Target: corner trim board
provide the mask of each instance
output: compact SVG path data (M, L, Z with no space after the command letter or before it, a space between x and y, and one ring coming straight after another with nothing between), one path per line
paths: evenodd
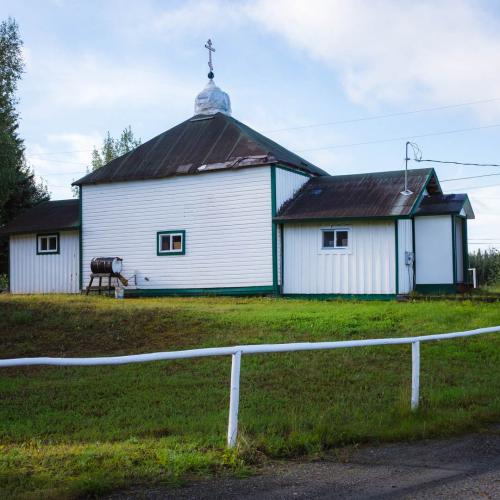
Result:
M81 292L83 285L83 222L82 224L83 218L83 207L82 196L83 192L82 185L79 185L79 288Z
M272 228L272 265L273 287L275 294L279 294L278 275L277 248L277 223L273 220L277 213L276 206L276 168L273 164L271 167L270 165L271 187L271 210L272 222L271 220Z
M395 220L395 274L395 285L396 295L399 294L399 256L398 225L398 220Z
M456 225L455 216L451 215L452 233L452 254L453 276L453 283L456 284L457 282L457 259L456 236Z

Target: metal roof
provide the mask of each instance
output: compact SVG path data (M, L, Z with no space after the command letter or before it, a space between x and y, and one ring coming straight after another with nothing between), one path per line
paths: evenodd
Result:
M405 170L348 175L331 176L311 178L299 191L296 195L283 206L274 220L285 222L293 220L359 218L393 217L410 215L414 206L418 201L425 189L430 193L442 193L434 169L429 169L417 169L408 171L408 187L413 193L409 195L403 195Z
M178 175L191 175L210 171L281 163L315 175L328 175L324 171L235 119L222 113L211 115L197 115L137 147L132 151L112 161L106 165L73 183L79 185L160 178Z
M68 200L61 200L44 202L28 210L14 219L8 224L0 229L0 233L5 235L22 233L43 232L74 229L78 229L80 225L79 218L80 220L79 199L70 199Z
M468 198L467 194L442 194L438 195L424 196L415 213L415 215L441 215L446 214L463 215L470 219L476 218L475 216Z

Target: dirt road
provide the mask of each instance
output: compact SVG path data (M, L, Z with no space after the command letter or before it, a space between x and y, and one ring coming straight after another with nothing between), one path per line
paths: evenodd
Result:
M256 475L244 479L222 478L195 482L179 489L152 488L129 491L113 495L109 498L186 499L298 499L411 499L438 498L473 499L500 499L500 426L482 433L442 440L428 440L415 443L394 444L343 451L332 459L312 462L277 462L266 465Z

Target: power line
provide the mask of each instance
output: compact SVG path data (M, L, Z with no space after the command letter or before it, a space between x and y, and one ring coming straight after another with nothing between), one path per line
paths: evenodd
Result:
M457 190L474 190L485 189L487 188L500 186L500 183L495 183L497 184L489 184L481 186L466 186L456 187L452 188L456 191Z
M477 163L460 162L452 161L446 161L430 159L420 159L414 158L413 161L422 162L429 162L445 164L451 164L469 166L474 166L495 167L500 167L500 164Z
M62 160L53 160L51 159L47 161L50 163L60 163L69 164L82 165L86 165L89 163L79 162L70 161ZM46 160L39 158L40 159L29 160L32 161L46 161Z
M25 156L45 156L50 155L65 154L76 153L91 152L94 150L73 150L69 151L52 152L42 153L36 153L28 154Z
M84 171L70 171L66 172L44 172L36 175L43 176L59 176L63 175L64 176L79 175L83 175L88 173L90 172Z
M266 133L272 133L295 130L299 130L307 128L312 128L335 125L353 123L393 117L402 116L426 112L449 109L492 102L500 100L500 97L474 101L450 105L435 107L424 108L415 110L405 111L386 114L376 115L351 119L327 122L278 129L263 131Z
M500 124L489 125L467 128L442 131L409 136L404 136L370 141L355 143L336 145L315 148L311 148L295 151L299 153L340 148L352 147L399 141L434 136L448 135L458 133L495 128L500 127Z
M500 173L493 173L491 174L487 174L474 176L470 176L457 178L452 178L448 179L440 180L440 183L445 182L447 182L459 180L473 179L485 177L498 176L500 175Z

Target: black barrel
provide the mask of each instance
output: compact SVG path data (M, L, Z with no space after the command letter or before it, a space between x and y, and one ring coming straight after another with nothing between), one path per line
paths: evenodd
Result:
M97 257L92 259L90 265L92 273L97 274L107 274L116 275L121 273L122 267L122 258L116 257Z

